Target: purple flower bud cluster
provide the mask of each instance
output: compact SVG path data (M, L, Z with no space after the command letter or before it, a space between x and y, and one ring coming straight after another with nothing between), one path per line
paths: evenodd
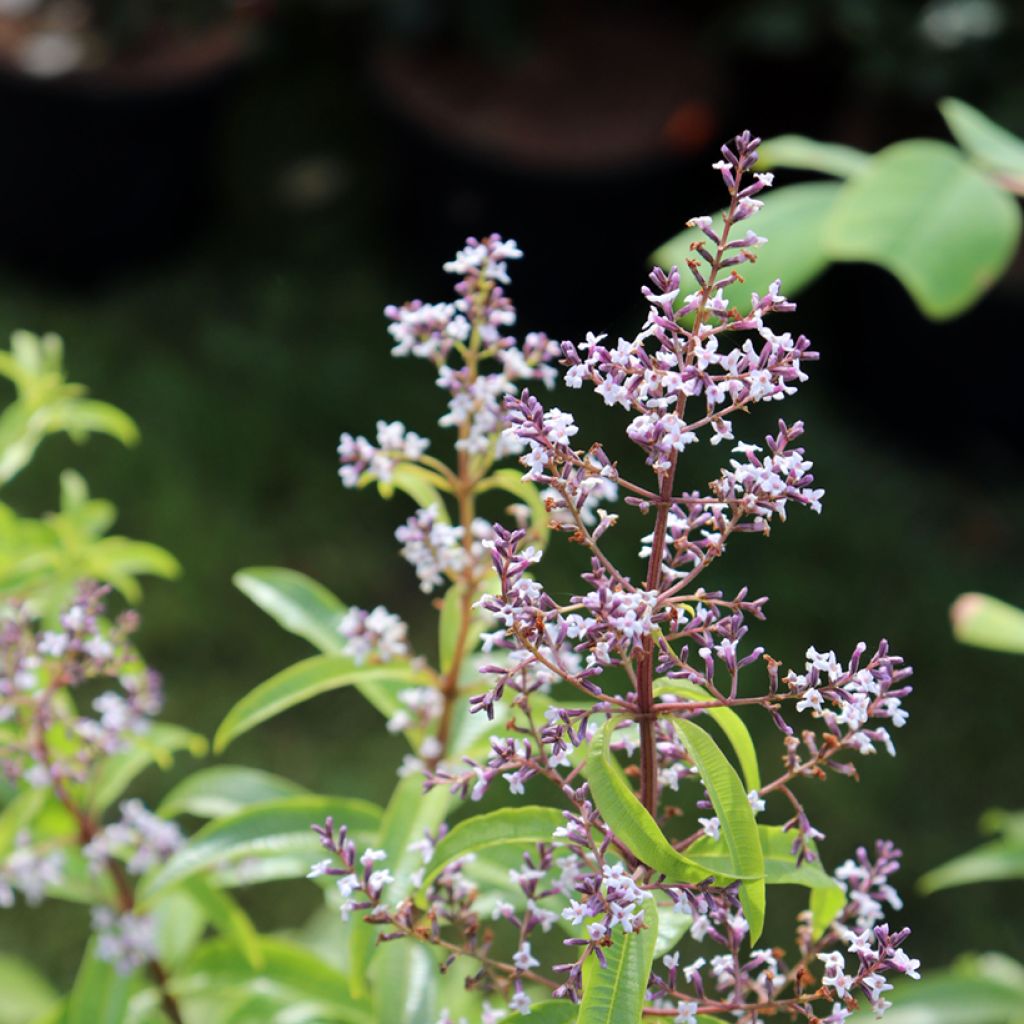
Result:
M131 911L119 912L107 906L99 906L92 909L92 928L96 936L96 954L98 958L113 965L120 974L129 974L155 959L157 955L157 942L156 921L152 915Z
M429 593L445 583L456 582L460 575L471 569L475 578L483 578L490 561L483 543L491 536L492 524L483 518L477 517L472 520L467 544L465 527L448 523L438 505L420 509L395 531L395 537L401 544L400 554L414 568L422 592Z
M389 483L397 466L404 461L414 462L424 454L429 446L429 442L397 421L389 423L382 420L377 422L376 444L371 443L366 437L342 433L337 451L340 461L339 475L344 486L354 488L360 485L365 475Z
M63 877L64 857L63 851L41 849L34 846L28 833L23 831L16 838L14 848L0 864L0 908L10 908L15 904L15 891L21 892L26 903L33 906L41 902L50 886L59 884Z
M96 759L121 751L130 735L144 732L163 704L159 676L147 668L129 640L139 621L133 612L126 612L113 625L103 619L105 588L89 587L59 616L59 629L41 629L25 606L7 605L0 613L0 721L13 725L8 737L0 740L0 764L10 781L23 780L38 787L84 780ZM61 729L68 740L57 747L46 742L46 736ZM82 690L78 705L66 698Z

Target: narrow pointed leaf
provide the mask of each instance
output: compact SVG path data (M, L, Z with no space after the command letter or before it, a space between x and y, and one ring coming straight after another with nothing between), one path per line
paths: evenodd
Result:
M1024 193L1024 140L990 119L980 111L960 99L949 97L939 101L938 107L951 133L958 143L980 166L1004 179L1006 184L1019 194Z
M283 777L259 769L233 765L219 765L193 772L171 790L159 806L158 813L167 818L188 814L204 818L216 818L233 814L250 805L297 795L307 792L303 787Z
M234 573L233 580L236 587L287 631L306 640L323 653L340 653L344 645L336 627L348 609L332 592L312 578L294 570L278 567L251 567Z
M132 974L120 974L112 964L99 959L96 952L97 940L93 938L88 944L69 997L65 1020L67 1024L122 1024L130 995L135 983Z
M962 885L1024 878L1024 843L998 839L961 855L926 873L918 882L919 891L927 894Z
M602 967L595 956L589 957L583 966L583 994L577 1024L641 1024L645 995L651 972L658 932L657 912L652 899L644 902L644 929L633 933L625 933L618 929L614 929L614 945L604 951L608 966Z
M473 817L458 823L438 842L427 868L422 888L426 888L443 870L445 866L453 860L497 846L524 845L553 842L553 831L566 823L563 815L555 809L541 806L526 806L505 808Z
M1005 653L1024 654L1024 610L989 595L973 592L959 595L950 610L954 636L960 643Z
M735 770L709 735L691 720L677 720L675 725L700 775L721 825L721 829L739 877L753 880L741 882L740 897L750 927L750 942L755 944L763 928L765 909L764 859L757 825L743 785Z
M304 874L300 866L305 863L307 869L318 857L321 847L310 826L332 816L337 824L346 823L355 834L370 835L380 826L380 809L369 802L352 798L338 798L310 794L253 805L233 815L210 822L201 829L153 875L145 879L140 888L140 900L149 899L163 889L212 868L219 868L246 858L280 857L284 855L295 859L296 869L293 874Z
M404 662L379 666L358 666L349 658L339 655L316 655L289 667L257 686L234 705L225 717L215 734L214 751L222 753L233 740L265 721L299 704L327 692L345 687L371 685L393 691L423 683L423 674L414 671Z
M760 790L761 782L755 746L749 732L741 717L732 709L725 707L703 708L702 713L707 714L721 729L733 748L740 766L748 790ZM695 684L679 680L666 680L656 680L656 695L660 692L676 693L700 701L706 701L712 699L707 691Z
M385 944L378 952L372 967L374 1020L383 1024L436 1024L440 1008L437 1004L439 981L438 965L426 947L410 941L395 941Z

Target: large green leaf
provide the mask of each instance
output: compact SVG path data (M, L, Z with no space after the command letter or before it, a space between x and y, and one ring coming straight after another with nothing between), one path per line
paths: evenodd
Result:
M765 169L782 167L798 170L807 170L842 178L854 176L864 170L871 158L868 153L847 145L823 142L797 134L788 134L765 140L759 148L758 169Z
M31 1024L42 1015L51 1011L58 1002L58 995L49 982L26 961L18 957L4 953L0 957L0 992L4 993L0 1004L0 1024Z
M702 712L706 714L721 728L735 751L748 790L758 790L762 787L757 758L756 749L748 729L740 717L733 709L725 707L704 708ZM713 699L708 691L695 684L680 680L660 679L655 681L655 696L665 693L674 693L700 701L708 701Z
M338 632L338 625L347 608L330 590L311 578L294 570L278 567L251 567L235 572L233 582L238 589L286 630L306 640L323 653L340 653L344 643Z
M360 689L367 685L396 692L400 689L424 684L424 673L413 669L405 662L397 662L382 666L357 665L350 659L341 655L317 655L292 665L255 687L232 707L218 728L214 740L214 751L221 752L235 739L265 721L299 704L330 691L350 686Z
M140 899L147 900L164 889L214 867L220 867L249 858L279 858L285 855L295 861L291 876L301 875L317 857L321 847L310 826L332 816L337 825L347 824L352 832L365 836L376 831L380 822L380 809L365 800L314 795L309 794L253 805L235 814L210 822L202 828L154 874L144 879L140 889Z
M836 182L809 182L782 187L772 192L770 199L756 217L737 225L738 238L749 228L768 240L757 252L757 262L742 266L743 284L735 283L725 291L729 299L741 309L749 307L749 296L753 290L764 296L773 281L782 278L782 291L788 295L796 294L806 287L826 269L829 261L824 242L823 225L843 186ZM651 259L660 266L676 265L684 268L687 259L692 258L691 243L707 239L699 229L687 229L657 250ZM715 229L721 231L721 213L714 218Z
M721 826L721 833L727 844L738 877L750 879L741 883L740 897L750 928L750 942L755 944L763 928L765 909L765 868L758 829L745 789L737 773L710 736L699 726L688 720L676 720L675 725L701 777Z
M158 813L168 818L187 813L201 818L215 818L233 814L253 804L289 797L307 792L303 787L288 779L260 769L234 765L218 765L196 771L184 779L168 793L160 805Z
M99 959L96 953L97 942L93 938L88 944L69 997L65 1020L66 1024L122 1024L128 1002L134 983L133 975L119 973L112 964Z
M1021 228L1021 213L1015 200L965 159L957 149L937 140L917 139L896 143L877 154L867 169L846 184L828 216L824 235L827 254L837 260L875 263L895 275L924 314L934 320L950 319L971 307L1002 276L1017 249Z
M1010 188L1019 194L1024 193L1024 140L991 120L974 107L957 98L945 98L939 102L938 107L951 133L962 148L982 167L996 174Z
M958 886L983 882L1007 880L1024 878L1024 842L1001 837L965 853L926 873L918 882L919 889L926 894Z
M1024 654L1024 611L1008 603L986 594L970 592L959 596L950 609L954 637L963 644L1006 653Z
M644 904L644 928L638 932L626 933L617 928L614 932L614 945L604 951L608 966L602 967L595 956L589 957L583 966L583 994L577 1024L640 1024L653 961L658 932L657 912L653 900L647 899Z
M260 971L266 965L260 941L260 936L248 915L230 894L212 885L202 876L193 876L183 886L202 909L207 920L225 941L236 948L253 971Z
M443 870L453 860L494 847L508 845L525 845L554 842L552 832L566 823L563 815L553 808L538 806L504 808L463 820L453 827L437 844L427 868L422 888L426 888Z

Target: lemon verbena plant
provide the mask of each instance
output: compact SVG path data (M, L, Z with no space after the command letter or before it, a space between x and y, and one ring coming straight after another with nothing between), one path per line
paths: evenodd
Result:
M768 325L796 308L774 282L764 295L744 293L742 271L764 239L748 228L772 175L754 172L758 140L745 132L724 147L717 168L729 195L725 214L690 221L701 233L683 268L655 269L643 291L649 312L637 336L612 343L604 334L558 344L543 333L514 337L516 314L506 290L518 246L496 235L470 240L444 269L457 278L454 300L387 308L394 353L430 363L448 404L439 424L455 431L452 461L400 422L379 421L374 437L341 435L341 483L407 493L418 507L395 535L425 594L441 594L438 656L413 651L405 622L384 607L346 609L318 585L288 570L250 569L237 582L256 602L325 651L255 689L228 715L220 743L315 692L354 684L412 744L379 830L368 839L337 815L315 825L325 853L309 872L348 925L342 961L355 993L371 982L376 1020L493 1021L529 1016L542 1021L737 1020L750 1024L774 1015L838 1024L862 1003L883 1014L893 973L917 977L918 963L903 950L908 931L884 920L901 903L890 881L901 854L889 841L862 848L830 875L818 851L823 831L800 802L800 785L835 774L856 775L855 759L894 747L892 729L905 725L909 670L887 645L858 645L846 659L810 646L804 663L789 669L746 639L750 620L764 619L765 598L714 589L713 570L735 533L765 534L795 506L819 512L822 495L800 442L804 424L780 421L761 445L736 437L741 413L792 396L817 355L808 339ZM642 452L647 478L627 479L609 445L582 442L574 417L547 398L560 379L571 390L589 389L626 417L625 437ZM796 884L809 890L789 950L759 947L771 887ZM541 560L549 536L566 536L586 553L578 592L566 595L545 589ZM703 437L729 454L719 475L704 486L681 482L685 455ZM782 769L766 776L745 719L766 715L780 738ZM606 553L606 533L636 528L639 561L622 565ZM496 522L481 517L481 504L492 491L508 491L518 501ZM496 786L508 805L476 815L471 807Z

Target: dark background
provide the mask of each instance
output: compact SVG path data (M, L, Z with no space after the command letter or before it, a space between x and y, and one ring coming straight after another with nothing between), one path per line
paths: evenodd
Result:
M407 618L424 651L432 651L432 617L390 535L410 509L338 486L334 448L340 430L371 433L377 418L399 418L438 439L442 398L425 366L391 359L381 311L385 302L446 297L449 283L439 269L467 233L499 231L520 241L527 259L513 270L521 326L579 340L587 330L635 333L646 313L640 293L650 252L694 215L719 205L714 147L736 131L801 132L874 149L906 135L944 135L934 100L956 94L1024 133L1020 14L1009 5L753 1L702 14L686 4L403 2L375 5L298 2L244 11L244 45L200 74L186 67L155 80L95 73L43 84L6 71L0 78L0 127L6 137L0 179L0 333L22 327L65 335L71 376L137 417L145 440L128 453L100 438L81 450L55 439L3 496L25 515L54 507L59 469L72 464L121 509L120 531L168 546L186 567L179 583L148 582L142 646L167 680L168 716L209 733L246 689L307 652L231 588L231 572L250 564L284 564L312 574L352 604L384 603ZM785 413L808 422L807 443L827 492L823 516L797 512L769 538L734 541L714 584L770 594L769 617L751 639L794 664L809 644L840 653L885 635L917 670L910 725L896 737L900 757L865 760L860 785L838 778L805 790L833 866L861 842L891 836L906 850L903 922L915 928L912 952L931 967L966 949L1000 949L1024 957L1024 939L1011 882L916 898L912 882L927 869L976 843L976 818L989 806L1021 807L1021 661L956 646L948 633L947 606L962 590L984 590L1024 605L1021 452L1021 261L974 312L941 327L923 321L895 282L871 267L835 267L802 298L798 322L824 356ZM229 757L293 776L311 788L387 799L400 750L354 695L334 696L289 714L236 744ZM2 915L0 943L32 955L61 982L69 979L86 924L77 908ZM253 906L266 924L287 924L316 894L296 884L264 888ZM625 427L591 400L562 396L596 438ZM568 589L580 560L561 547L547 570ZM146 777L141 788L155 800L168 779ZM630 560L636 547L620 526L619 553ZM765 770L775 756L777 737L766 733ZM774 408L747 431L771 429ZM712 469L695 456L695 478Z

